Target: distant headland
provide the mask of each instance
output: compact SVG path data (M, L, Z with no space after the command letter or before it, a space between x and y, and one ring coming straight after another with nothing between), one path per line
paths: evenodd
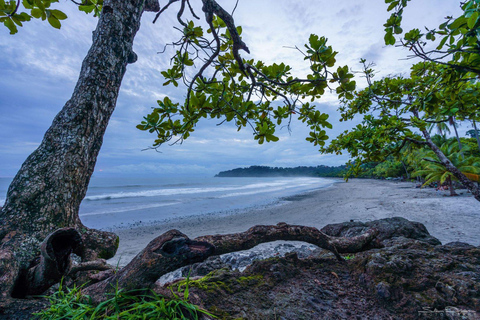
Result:
M215 175L215 177L342 177L346 169L346 165L336 166L324 166L326 165L312 166L285 167L279 167L259 166L256 165L245 168L237 168L225 171L222 171Z

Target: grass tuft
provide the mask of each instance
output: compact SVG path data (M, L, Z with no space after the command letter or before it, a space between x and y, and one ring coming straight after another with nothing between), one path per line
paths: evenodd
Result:
M92 319L158 319L181 320L197 320L202 313L215 319L213 315L188 301L188 285L183 297L175 295L174 299L169 299L158 295L150 290L144 290L124 291L117 288L110 298L103 302L97 305L93 304L88 296L82 294L82 287L65 288L60 284L59 290L49 297L50 307L36 314L41 320L54 319L70 319L75 320Z

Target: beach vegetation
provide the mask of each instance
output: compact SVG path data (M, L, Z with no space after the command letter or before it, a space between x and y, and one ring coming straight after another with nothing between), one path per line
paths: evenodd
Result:
M451 127L456 133L458 151L463 158L463 145L456 129L457 120L468 121L475 125L480 118L479 108L480 46L478 39L480 32L480 2L472 0L461 3L462 14L457 17L448 16L437 28L430 28L423 31L415 28L405 33L401 27L403 14L410 0L386 0L392 13L385 25L385 44L390 45L399 44L409 49L413 57L423 60L413 65L408 76L390 76L374 81L375 74L374 65L362 58L363 72L368 84L366 88L355 91L352 96L342 97L340 111L343 121L348 121L357 116L363 116L362 123L333 139L330 145L322 148L323 152L340 154L347 151L353 159L349 164L349 174L357 174L361 169L362 164L374 161L381 162L393 155L397 156L412 144L417 148L427 147L434 152L440 165L467 188L480 202L480 188L464 175L441 150L440 145L432 139L431 132L434 127L440 132L439 136L444 138L445 132Z
M181 296L174 293L173 298L161 296L150 290L143 289L128 291L124 291L118 288L104 301L99 304L94 304L89 297L82 293L82 287L67 288L60 283L59 289L48 298L50 304L48 308L38 313L37 317L42 320L53 319L154 319L190 320L200 319L202 314L207 315L211 318L216 318L212 314L193 304L188 301L188 279L183 288Z
M429 150L425 153L423 153L421 161L423 165L422 167L412 173L412 177L423 176L425 181L423 185L424 186L431 184L438 181L440 186L444 184L448 185L451 196L457 195L455 191L453 181L458 181L458 179L449 171L443 166L434 152ZM458 149L458 147L455 142L451 141L439 146L442 151L449 159L463 174L468 176L472 180L477 181L480 174L480 159L472 156L464 156ZM468 147L464 147L464 151L467 151Z
M252 166L244 168L237 168L219 172L215 177L342 177L346 170L345 165L337 166L330 166L320 165L315 167L311 166L287 167Z
M351 254L343 256L344 259L347 260L351 260L355 258L355 255Z
M240 276L226 279L225 275L230 270L219 269L221 270L215 270L206 275L205 276L195 280L189 279L182 280L170 288L177 291L181 294L188 290L188 287L195 287L207 292L211 292L213 291L221 293L222 292L232 293L235 291L248 289L253 286L258 286L263 284L264 280L262 275L258 274L247 276Z

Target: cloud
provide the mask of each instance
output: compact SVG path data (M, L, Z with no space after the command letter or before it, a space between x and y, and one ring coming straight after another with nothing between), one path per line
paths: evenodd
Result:
M154 15L148 12L144 15L141 28L136 37L134 47L139 59L135 64L128 65L115 110L106 133L97 164L97 170L119 174L124 172L161 174L179 172L213 173L235 167L256 164L286 166L329 164L342 164L348 159L344 156L320 155L315 147L304 140L309 131L302 123L294 123L291 134L285 129L279 131L280 142L261 145L254 141L251 129L246 128L237 133L235 127L228 124L217 127L218 121L205 120L200 122L193 136L181 145L161 147L161 153L142 150L151 145L155 137L134 128L159 100L168 95L178 102L185 98L185 88L164 87L160 71L170 66L171 47L163 54L159 54L167 44L179 39L179 32L172 28L176 18L174 10L167 10L155 25L151 23ZM70 3L61 3L57 6L65 11L69 18L63 22L61 31L51 28L47 23L39 21L29 22L14 36L10 36L5 28L0 28L0 67L2 74L0 81L0 176L13 176L22 162L40 141L56 114L70 97L73 91L83 59L90 47L97 19L80 12ZM409 55L403 49L383 46L383 24L388 16L383 1L355 0L336 1L318 0L241 0L235 14L236 23L243 26L243 37L251 51L250 55L243 53L244 57L263 60L268 63L283 62L293 66L295 75L302 76L309 70L300 52L290 47L297 46L301 49L312 32L326 37L337 52L338 65L347 65L359 71L358 59L364 57L376 63L379 76L407 71L412 61L398 60ZM405 13L405 28L435 26L449 13L458 12L458 2L449 0L411 1ZM334 94L328 93L316 103L321 110L328 113L335 127L326 133L332 137L358 122L338 123L337 100ZM225 1L229 11L233 10L236 1ZM200 1L196 1L195 8L201 15Z

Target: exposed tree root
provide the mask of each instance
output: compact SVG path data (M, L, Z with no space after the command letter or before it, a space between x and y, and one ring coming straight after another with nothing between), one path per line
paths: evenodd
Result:
M378 233L376 229L372 229L359 236L350 238L337 238L329 236L315 228L279 223L278 225L262 226L255 226L242 233L198 237L192 240L177 230L171 230L154 239L126 266L114 274L111 267L106 264L105 260L100 259L84 262L71 267L70 254L75 253L80 255L85 252L80 235L74 228L59 229L46 238L41 247L41 254L37 264L30 268L24 276L21 284L24 296L43 293L49 287L60 280L63 275L72 275L82 271L95 270L101 271L100 281L85 288L82 293L90 296L94 302L100 302L117 289L130 290L151 287L160 276L184 266L197 262L203 261L210 256L249 249L261 243L279 240L294 240L307 242L331 251L339 261L344 261L339 253L351 253L363 251L375 238ZM9 253L0 251L1 255Z

